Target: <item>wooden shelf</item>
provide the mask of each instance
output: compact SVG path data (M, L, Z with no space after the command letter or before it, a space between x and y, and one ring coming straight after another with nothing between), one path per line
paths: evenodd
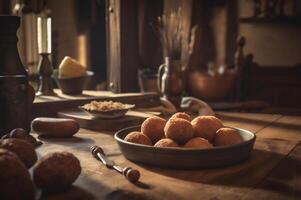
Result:
M243 17L238 20L242 23L251 24L276 24L293 25L301 25L301 17L297 16L296 17L288 16L282 16L280 17L267 18L253 17Z

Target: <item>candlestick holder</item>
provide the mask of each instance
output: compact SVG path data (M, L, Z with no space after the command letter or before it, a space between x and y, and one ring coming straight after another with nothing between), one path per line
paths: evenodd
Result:
M44 95L49 96L54 96L56 95L53 90L53 86L51 76L53 72L53 67L51 62L49 58L51 55L52 50L51 47L51 19L52 18L43 16L44 17L38 17L37 20L37 27L38 51L40 55L40 60L38 65L39 79L39 86L38 90L36 94L38 96Z

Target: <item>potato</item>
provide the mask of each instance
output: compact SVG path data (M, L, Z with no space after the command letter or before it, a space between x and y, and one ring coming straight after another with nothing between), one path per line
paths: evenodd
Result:
M10 138L0 141L0 148L3 148L13 152L16 154L28 169L32 167L35 163L37 160L37 155L33 146L33 145L24 140L20 139L13 138Z
M20 160L16 154L8 150L0 148L0 200L24 200L22 199L30 200L34 200L34 187L33 183L30 178L30 175L23 163Z
M77 178L81 172L81 168L79 160L72 154L68 152L54 152L56 153L51 153L41 158L38 162L34 167L33 172L33 179L36 185L40 188L46 191L56 191L61 190L67 188L72 185L72 184Z
M9 134L9 138L16 138L26 140L28 136L28 135L24 129L20 128L15 128L17 129L13 129Z
M45 137L55 137L59 138L66 137L70 137L77 133L80 127L77 121L76 121L72 119L54 118L41 117L33 120L31 125L32 127L33 132L34 131L39 135Z

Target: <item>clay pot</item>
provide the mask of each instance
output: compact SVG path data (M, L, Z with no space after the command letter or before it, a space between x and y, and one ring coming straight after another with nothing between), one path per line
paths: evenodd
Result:
M159 93L158 82L157 84L158 75L156 70L148 68L144 69L138 69L138 78L140 90L142 92L155 92Z
M230 90L234 88L236 81L237 77L237 73L236 72L232 70L228 70L225 74L222 75L210 76L207 72L203 71L194 71L189 73L188 83L190 91L192 95L203 100L208 101L217 101L222 100L232 91Z
M85 76L70 78L60 78L58 75L58 71L56 70L54 70L54 72L52 76L61 90L63 94L74 94L72 95L78 94L82 94L82 92L86 87L91 78L94 74L94 72L88 70Z

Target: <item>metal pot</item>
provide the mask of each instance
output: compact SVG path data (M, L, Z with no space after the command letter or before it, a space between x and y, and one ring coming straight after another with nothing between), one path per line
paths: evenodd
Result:
M224 74L222 75L210 76L207 72L203 71L194 71L189 73L189 75L188 82L190 91L192 95L203 100L208 101L217 101L222 100L228 95L235 85L237 77L237 73L235 71L229 70Z

